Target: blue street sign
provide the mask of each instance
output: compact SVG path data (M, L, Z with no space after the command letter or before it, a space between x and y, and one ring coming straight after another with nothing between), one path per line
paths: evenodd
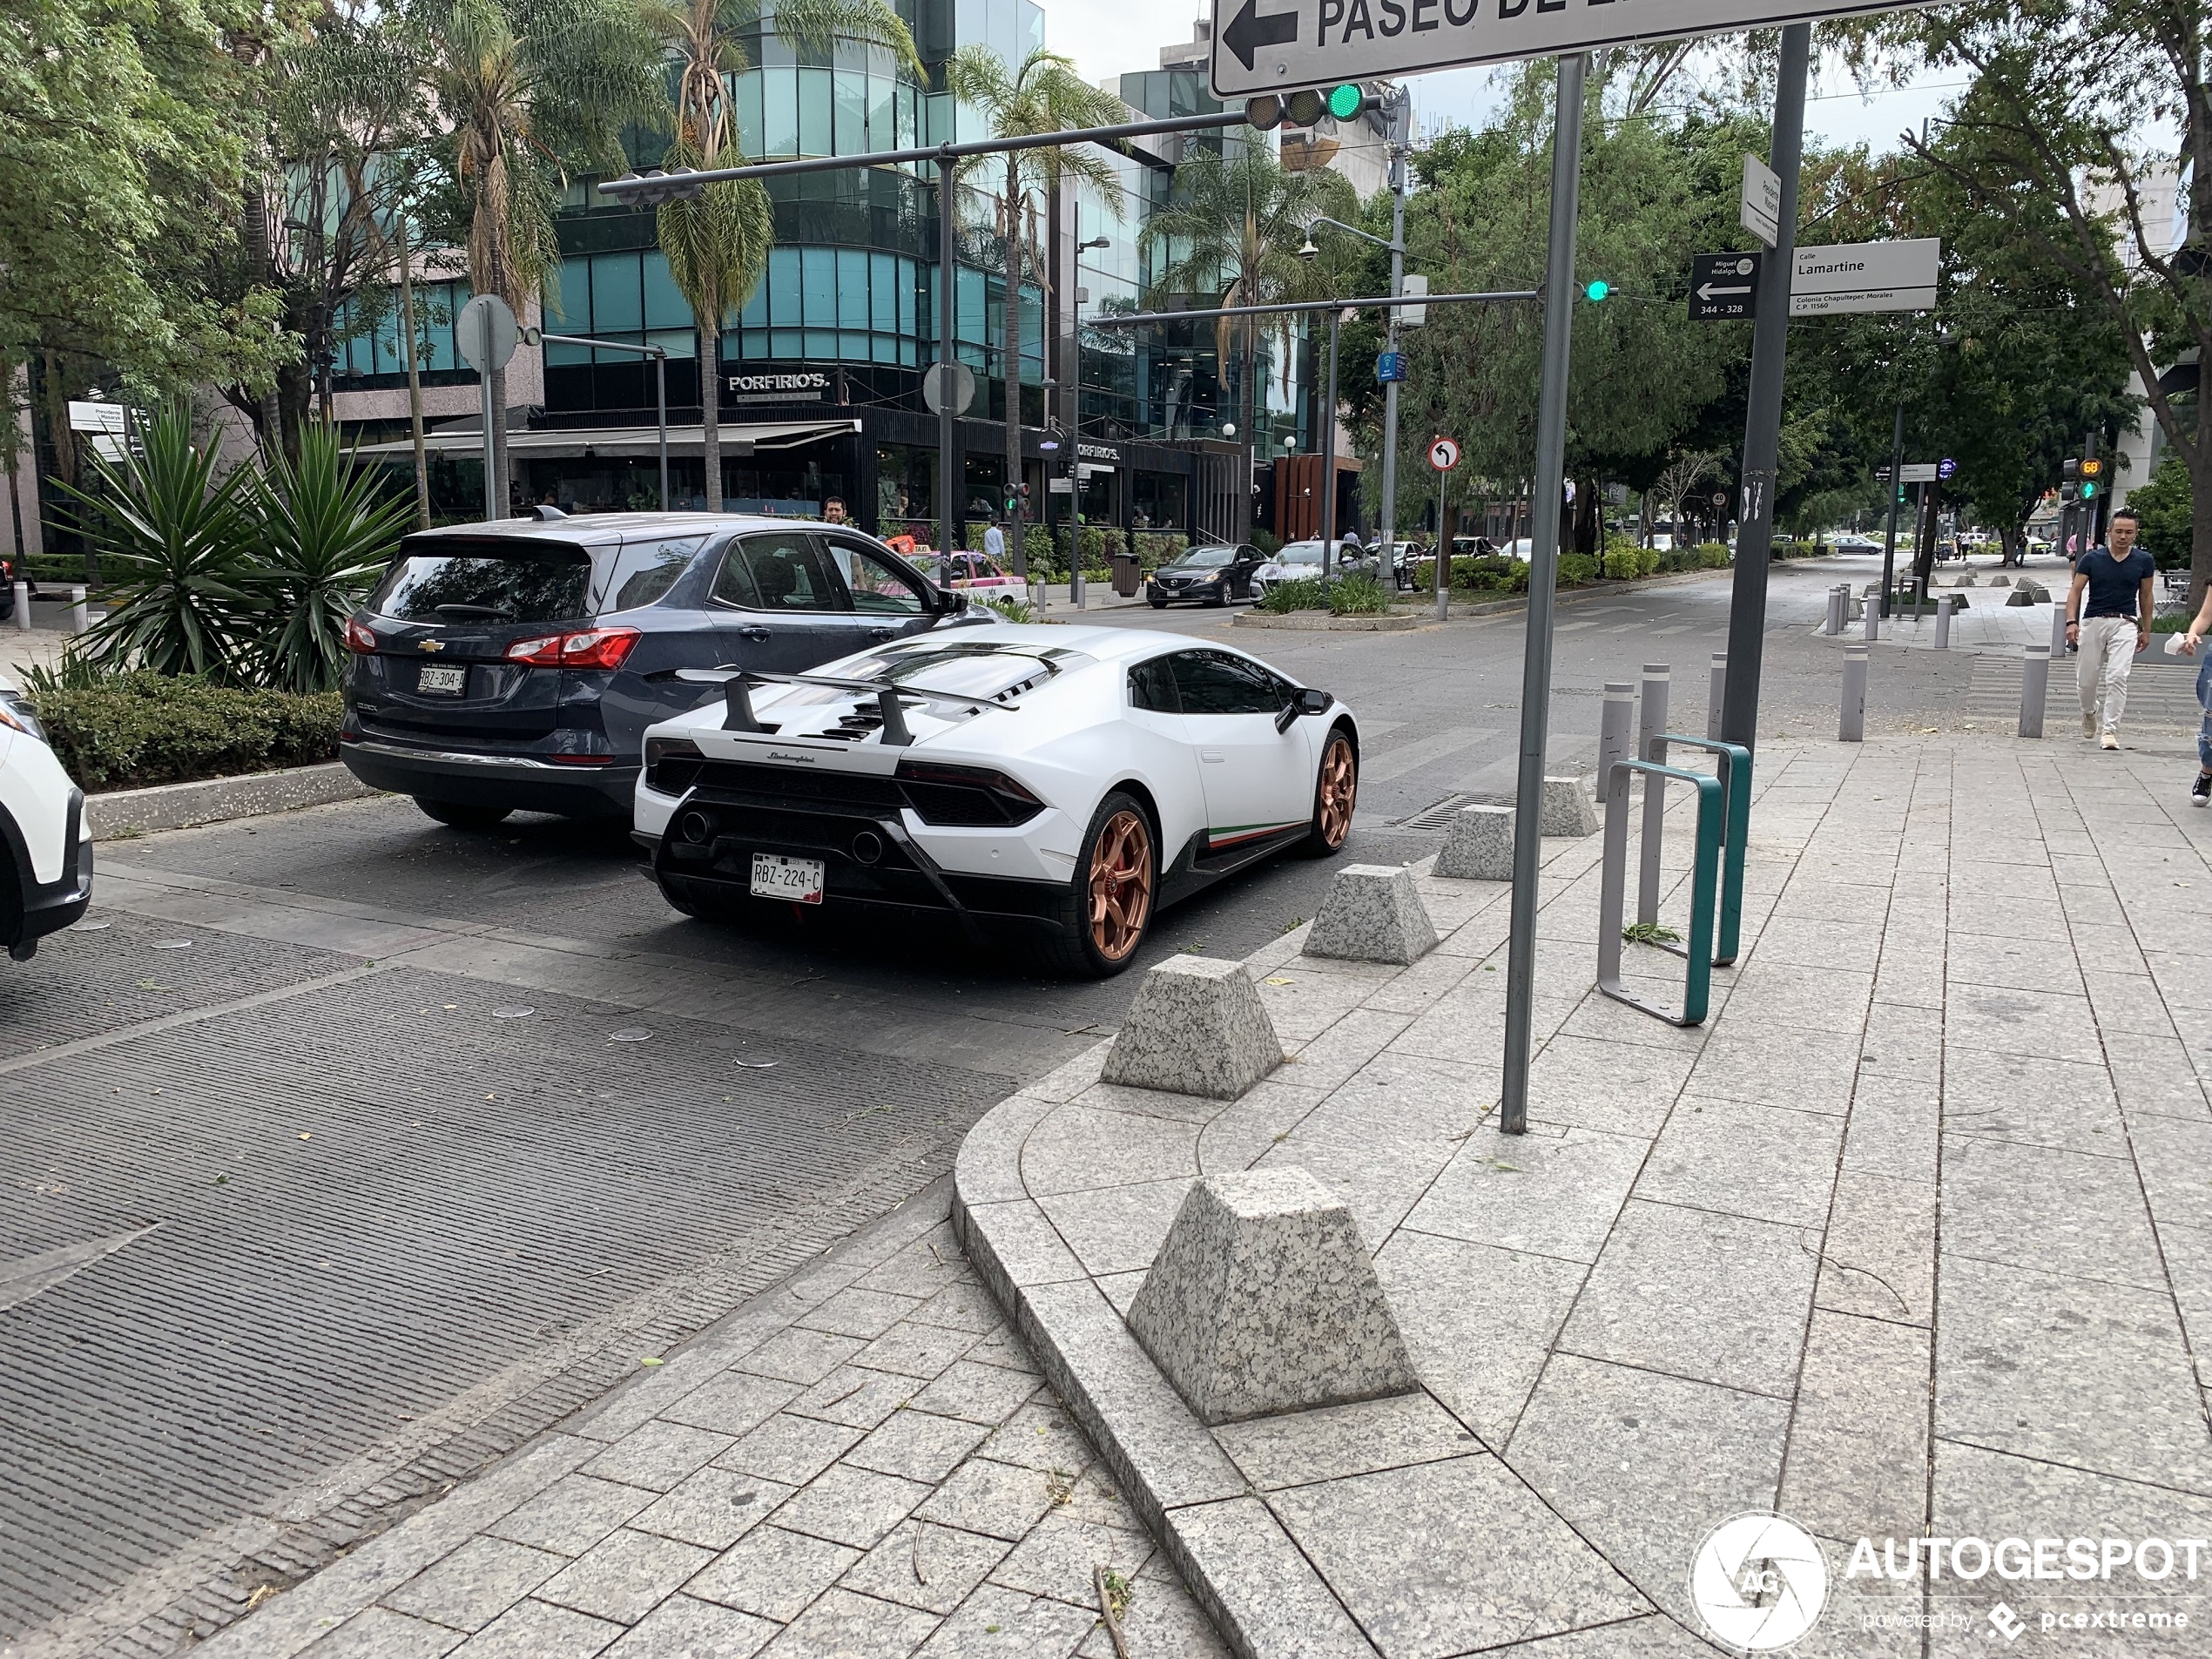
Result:
M1946 457L1938 462L1937 472L1939 479L1946 480L1954 475L1957 469L1957 462L1953 459Z
M1405 353L1386 351L1378 355L1375 372L1378 384L1401 383L1406 379Z

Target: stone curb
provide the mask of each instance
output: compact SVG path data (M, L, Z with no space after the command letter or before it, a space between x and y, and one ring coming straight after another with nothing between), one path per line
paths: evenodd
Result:
M285 812L379 793L354 776L341 761L320 765L88 795L86 805L96 842L131 838L145 833Z
M1420 617L1406 615L1339 616L1297 612L1278 615L1254 610L1234 612L1234 626L1306 631L1326 631L1392 632L1410 631L1420 625Z

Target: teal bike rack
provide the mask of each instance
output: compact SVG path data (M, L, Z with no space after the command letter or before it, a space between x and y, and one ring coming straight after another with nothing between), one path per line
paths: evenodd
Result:
M1597 987L1603 995L1681 1028L1702 1024L1709 1012L1717 889L1721 863L1723 787L1720 778L1649 760L1616 760L1607 780L1599 925ZM1662 790L1669 781L1689 783L1697 791L1696 839L1689 934L1680 954L1686 957L1687 973L1682 1013L1678 1015L1630 994L1622 983L1621 972L1630 773L1644 773L1647 791Z
M1665 745L1675 744L1715 754L1724 806L1723 853L1720 885L1718 931L1711 958L1712 967L1731 967L1739 954L1743 878L1750 803L1751 758L1745 745L1676 733L1662 733L1651 740L1651 760L1665 754ZM1639 923L1656 923L1660 880L1659 814L1647 807L1637 911ZM1687 954L1687 947L1654 940L1643 941L1678 955Z

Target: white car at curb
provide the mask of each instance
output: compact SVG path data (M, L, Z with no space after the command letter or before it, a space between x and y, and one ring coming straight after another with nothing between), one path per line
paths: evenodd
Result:
M50 748L35 712L10 681L0 678L0 944L15 961L29 961L41 938L78 921L89 904L93 867L91 833L84 812L84 797Z
M1294 847L1324 856L1343 847L1356 799L1359 738L1352 711L1239 651L1177 634L1089 627L1008 624L899 640L795 676L686 670L684 678L721 680L723 697L647 730L633 826L669 902L692 915L723 920L763 906L889 907L941 914L970 932L1026 934L1055 970L1105 976L1128 965L1160 908L1266 856Z

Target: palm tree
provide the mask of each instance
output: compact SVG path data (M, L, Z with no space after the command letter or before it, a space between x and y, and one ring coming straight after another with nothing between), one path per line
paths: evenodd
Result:
M444 133L445 158L466 224L465 242L472 290L502 296L519 317L559 257L554 226L560 182L571 169L622 170L627 165L619 138L626 124L663 122L667 111L663 47L631 0L416 0L409 13L418 32L425 83ZM503 474L506 460L504 372L489 376L496 469Z
M1325 273L1310 269L1296 253L1316 216L1350 218L1358 205L1349 183L1332 171L1293 172L1260 142L1246 141L1196 152L1177 167L1170 204L1150 219L1142 234L1143 246L1165 255L1147 303L1159 307L1176 296L1204 297L1207 307L1229 307L1324 297ZM1216 326L1217 362L1230 361L1232 332L1240 334L1238 388L1241 430L1248 446L1254 442L1256 348L1262 328L1279 340L1287 356L1294 314L1283 313L1273 318L1217 319Z
M1040 186L1053 193L1068 177L1090 185L1111 199L1119 197L1118 179L1109 162L1092 151L1056 146L1005 153L1003 179L996 205L1004 257L1004 298L1001 354L1005 416L1005 481L1013 509L1012 538L1016 573L1027 583L1025 515L1021 500L1020 285L1025 255L1048 295L1050 289L1049 266L1037 249L1028 192ZM975 43L961 48L946 63L947 90L986 116L996 138L1021 137L1111 124L1129 118L1126 105L1082 80L1071 59L1038 47L1012 69L989 47Z
M745 303L758 280L773 239L772 213L765 189L757 179L710 185L700 198L669 203L658 208L655 230L674 283L692 309L698 334L705 489L709 510L718 510L722 501L718 404L719 338L725 317ZM725 25L724 0L646 0L645 20L675 53L678 71L674 135L662 165L706 169L741 165L731 108L730 79L751 67L729 31L758 23L760 0L736 0ZM885 0L788 0L776 9L773 25L779 37L799 47L826 51L840 37L889 49L920 77L922 66L909 31Z

